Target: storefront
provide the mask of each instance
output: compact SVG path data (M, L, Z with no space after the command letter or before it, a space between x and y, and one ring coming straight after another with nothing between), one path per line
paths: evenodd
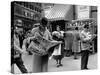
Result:
M72 5L65 5L59 4L61 5L57 4L53 4L52 8L50 8L47 10L46 8L45 13L46 11L45 17L47 17L49 21L49 23L51 26L51 31L52 31L56 30L56 26L59 25L61 28L61 30L65 30L66 24L72 20L73 18L73 9ZM69 16L69 14L70 14L70 15Z
M78 20L73 20L72 23L72 27L75 27L73 28L78 27L80 32L82 30L84 29L84 25L89 25L89 29L91 34L96 34L97 35L97 24L95 19L93 18L89 18L91 19ZM91 42L91 49L92 53L93 53L97 52L97 37Z
M36 4L38 3L23 2L21 2L15 1L17 2L12 2L12 10L11 8L13 14L14 13L13 15L12 13L12 21L14 21L16 19L20 19L23 21L23 25L26 32L27 31L31 29L35 23L37 23L40 18L41 18L41 14L42 8L40 3Z
M73 26L78 26L78 27L82 27L82 25L86 24L90 26L90 30L92 33L96 31L94 29L95 29L95 27L97 27L97 7L96 6L84 6L84 5L77 5L77 6L75 6L75 13L76 13L75 20L72 20L73 23ZM95 14L95 15L92 15ZM94 27L94 26L96 26ZM76 23L76 24L75 23ZM92 28L92 29L91 29ZM93 29L94 28L94 29Z

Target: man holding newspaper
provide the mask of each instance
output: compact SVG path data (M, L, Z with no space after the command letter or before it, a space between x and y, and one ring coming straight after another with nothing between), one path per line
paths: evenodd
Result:
M85 29L81 31L81 36L80 34L81 38L81 70L88 69L88 62L90 49L91 48L90 44L97 35L93 34L91 34L89 30L89 26L87 25L85 25L84 28Z
M42 18L40 22L40 26L32 29L31 34L32 32L32 36L31 36L26 39L25 40L24 44L27 43L30 43L29 47L28 45L28 50L32 51L33 55L33 72L47 72L48 70L48 62L49 52L53 52L53 48L55 46L60 44L61 43L63 42L59 41L55 41L53 40L51 35L48 29L47 28L48 20L46 18ZM25 45L22 47L25 49L26 49ZM52 49L50 49L51 47Z

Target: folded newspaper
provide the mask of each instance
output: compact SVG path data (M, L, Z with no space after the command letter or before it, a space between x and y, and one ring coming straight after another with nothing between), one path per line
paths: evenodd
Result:
M45 39L38 34L36 35L35 36L31 41L30 46L29 44L28 50L31 51L31 52L41 56L48 54L48 50L52 47L53 47L61 43L62 42L54 41L50 41Z

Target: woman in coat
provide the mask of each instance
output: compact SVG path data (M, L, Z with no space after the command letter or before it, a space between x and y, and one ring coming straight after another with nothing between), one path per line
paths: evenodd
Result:
M80 40L79 42L80 38L79 31L78 32L78 27L76 27L74 32L73 33L73 41L72 52L74 52L74 59L77 59L77 53L81 52L80 51Z

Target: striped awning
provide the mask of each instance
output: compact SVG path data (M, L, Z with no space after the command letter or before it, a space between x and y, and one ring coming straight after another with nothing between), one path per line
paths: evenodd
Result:
M71 5L67 5L57 4L58 5L53 5L55 6L51 8L51 9L47 11L49 13L45 14L45 18L46 17L50 20L66 20L66 15L68 15L68 13L71 7Z

